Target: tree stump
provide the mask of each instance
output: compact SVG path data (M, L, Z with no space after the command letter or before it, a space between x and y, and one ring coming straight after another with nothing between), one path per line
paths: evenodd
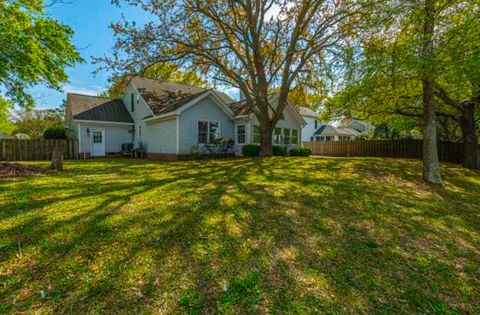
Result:
M54 149L52 153L52 155L51 168L55 170L63 170L63 153L61 150L55 149Z

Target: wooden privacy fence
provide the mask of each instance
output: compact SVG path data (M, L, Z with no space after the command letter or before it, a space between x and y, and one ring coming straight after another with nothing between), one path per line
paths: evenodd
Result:
M52 153L54 149L58 149L62 150L66 159L76 159L78 155L78 140L50 140L38 139L34 140L12 139L0 139L0 160L7 161L36 160L50 160L52 157Z
M422 140L358 140L356 141L343 141L321 142L304 142L303 145L312 149L312 155L340 157L388 157L411 158L422 158ZM463 143L439 142L438 144L439 160L447 162L462 163L463 159Z

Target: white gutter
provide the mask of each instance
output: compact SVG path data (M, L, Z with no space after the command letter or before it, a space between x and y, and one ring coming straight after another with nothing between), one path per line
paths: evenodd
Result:
M120 125L134 125L134 123L119 122L103 121L91 120L73 119L73 121L80 123L92 123L103 124Z

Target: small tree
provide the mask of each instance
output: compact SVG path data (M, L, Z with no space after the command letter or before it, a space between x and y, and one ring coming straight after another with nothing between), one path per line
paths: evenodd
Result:
M49 128L44 131L43 136L44 139L67 139L66 132L65 128L59 127L55 128Z

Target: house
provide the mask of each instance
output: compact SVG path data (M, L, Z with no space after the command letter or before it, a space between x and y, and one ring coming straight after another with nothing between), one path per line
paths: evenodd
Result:
M302 130L302 142L308 142L313 141L313 135L323 123L318 120L318 113L311 109L306 107L298 107L298 111L305 121L305 124Z
M2 134L0 134L0 139L15 139L13 137Z
M274 145L286 146L288 150L292 148L301 146L302 132L302 127L306 123L295 107L291 104L287 103L282 115L274 130L272 140ZM246 101L243 100L230 104L235 113L234 121L235 139L235 144L237 151L241 151L241 146L248 144L260 144L260 129L258 120L254 114L247 106ZM269 102L272 107L269 112L271 116L278 103L279 94L277 93L270 96Z
M221 138L234 141L236 153L240 155L242 146L246 144L259 143L260 132L257 120L245 105L244 101L235 102L225 94L209 89L188 85L158 80L135 77L128 83L121 98L113 100L94 96L67 94L66 123L69 138L79 140L79 153L88 156L104 156L121 152L123 146L129 143L142 147L148 158L175 159L179 157L191 155L197 148L206 147ZM301 137L301 129L304 123L302 117L289 103L275 129L274 142L292 147L299 146ZM271 101L274 108L277 95L271 95Z
M318 120L318 113L317 113L311 109L304 107L299 107L298 110L306 123L302 130L302 142L323 141L349 141L354 139L363 132L375 128L370 124L359 120L349 119L347 121L343 121L343 127L336 127Z
M335 127L331 125L327 125L325 124L320 127L313 135L313 141L348 141L355 140L353 139L361 133L353 129L347 128Z

